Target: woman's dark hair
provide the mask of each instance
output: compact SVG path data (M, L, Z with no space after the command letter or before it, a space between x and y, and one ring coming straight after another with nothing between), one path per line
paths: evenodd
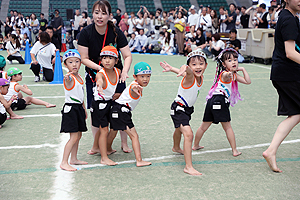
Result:
M10 37L12 37L12 38L16 43L16 48L20 48L21 46L19 40L15 34L11 34Z
M212 10L213 13L214 11L214 18L218 18L217 15L217 14L216 10Z
M34 16L34 20L38 19L37 18L36 14L34 13L32 13L31 16Z
M40 43L45 44L47 44L51 41L50 38L49 34L46 32L41 32L39 35L39 39Z
M103 12L106 12L106 7L108 11L109 12L105 14L109 15L113 12L110 11L112 10L111 7L110 3L106 0L99 0L97 1L93 4L92 11L93 14L95 10L98 6ZM117 39L118 35L116 31L116 28L112 21L109 20L108 23L108 25L112 27L115 35L115 43L117 43Z
M220 40L220 36L217 32L216 34L213 34L212 37L214 37L216 41Z
M286 6L286 2L283 0L281 0L281 5L280 6L276 11L282 8L284 9Z
M201 35L200 36L204 35L203 34L203 29L199 27L198 27L196 31L196 35L198 30L201 31Z
M170 37L170 32L165 32L167 33L167 37L165 39L165 43L168 43L169 45L170 41L171 38Z
M181 13L181 18L185 17L184 16L182 11L178 11L177 17L178 19L178 14Z
M85 11L81 12L85 14L85 17L83 18L87 18L88 17L88 13Z
M7 16L9 24L11 23L11 17L8 16L8 18Z

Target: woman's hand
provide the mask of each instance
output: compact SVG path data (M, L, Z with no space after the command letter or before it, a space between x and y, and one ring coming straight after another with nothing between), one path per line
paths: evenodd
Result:
M39 61L36 60L32 61L32 63L33 64L37 65L39 63L37 62Z
M120 81L121 82L125 82L128 77L129 79L128 73L123 70L121 74Z

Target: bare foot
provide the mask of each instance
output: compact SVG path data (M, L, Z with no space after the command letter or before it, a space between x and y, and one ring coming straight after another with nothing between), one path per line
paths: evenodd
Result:
M9 119L23 119L24 117L23 116L15 115L14 116L10 116Z
M77 160L73 161L70 161L70 164L73 165L84 165L88 164L88 162Z
M232 152L234 157L236 157L242 154L242 153L236 150L233 150Z
M188 169L186 166L183 171L188 174L194 176L198 176L203 174L199 172L192 167Z
M195 150L203 149L204 147L205 146L201 146L197 145L199 146L194 146L193 145L192 150L196 151Z
M61 163L60 168L67 171L78 171L76 170L78 169L74 168L68 164L62 164Z
M131 149L127 146L122 147L121 145L122 152L123 151L125 153L131 153L132 151L132 149Z
M273 156L267 154L266 152L267 151L263 152L263 156L267 162L269 166L272 171L280 173L282 172L277 166L276 159L275 155Z
M46 106L46 108L56 107L56 105L55 104L51 104L49 102Z
M141 160L143 161L138 161L136 162L136 166L139 167L148 166L152 164L153 163L145 161Z
M107 155L110 155L116 153L114 152L118 152L116 150L112 149L111 150L107 150Z
M177 149L176 150L173 146L172 150L173 152L178 153L184 155L184 152L181 148Z
M102 157L100 163L106 165L113 166L117 165L117 163L113 161L108 158L104 160L103 161Z
M92 155L99 153L100 153L100 150L95 150L97 151L91 150L90 149L87 153L87 154Z
M2 125L0 125L0 130L2 127Z

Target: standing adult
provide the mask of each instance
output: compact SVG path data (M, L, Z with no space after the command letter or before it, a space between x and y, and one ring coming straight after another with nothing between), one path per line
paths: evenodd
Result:
M36 16L36 14L32 13L30 17L29 23L31 28L31 39L33 40L31 40L33 44L34 44L36 40L36 36L38 35L39 29L39 22Z
M58 40L58 39L53 37L53 31L54 33L53 28L52 26L47 26L45 32L47 32L49 34L50 38L50 42L54 44L57 50L58 49L60 48L60 44Z
M74 38L76 38L76 37L79 32L79 24L82 18L81 14L80 16L80 11L77 9L76 9L74 17L74 22L73 24L74 28L73 26L74 32Z
M120 23L121 19L121 9L119 8L117 8L116 13L117 14L113 17L116 19L117 23L117 25Z
M115 26L113 24L109 19L111 11L111 7L110 3L106 0L99 0L94 3L92 10L93 18L93 23L84 28L81 32L78 42L78 50L81 54L82 62L85 66L86 76L87 103L87 107L90 108L93 95L93 91L92 89L95 84L95 78L97 71L101 70L100 61L100 53L103 47L109 45L115 46L121 53L124 60L124 67L121 62L120 53L119 56L119 60L116 67L122 70L120 81L122 81L118 85L114 99L116 99L126 87L125 80L129 77L128 73L132 60L132 56L125 36L121 30ZM131 152L127 144L127 136L125 132L121 133L122 143L122 148L124 152ZM97 135L96 134L100 127L92 127L92 131L96 139ZM92 149L88 152L91 154L97 153L97 149Z
M188 26L192 27L190 26L196 26L199 16L196 12L195 7L193 4L190 8L190 15L188 17L188 24L187 22Z
M80 26L85 27L91 24L92 23L90 17L89 17L87 12L85 11L82 12L82 17L79 23Z
M226 30L225 32L229 33L231 29L234 29L235 28L237 15L235 11L236 9L236 5L233 3L232 2L229 6L229 8L230 12L228 13L227 18L226 24L227 24Z
M242 14L240 18L241 22L242 29L243 28L248 28L249 26L249 16L250 18L249 14L246 13L246 8L247 7L243 6L241 8L241 14Z
M53 19L51 21L51 25L53 28L53 37L57 38L59 43L58 49L60 50L61 48L61 29L62 29L64 25L62 17L59 15L60 13L58 9L55 10L55 15Z
M259 5L259 7L258 12L261 13L261 16L257 16L258 22L259 20L258 28L268 28L268 20L267 22L268 11L266 9L266 4L263 3Z
M40 13L40 30L45 31L47 26L48 26L48 20L44 18L44 13Z
M202 14L199 18L198 22L196 26L196 28L200 27L200 29L201 27L205 35L206 30L207 31L211 31L212 24L212 20L210 14L207 13L207 9L208 8L204 7L202 9Z
M275 172L282 172L278 167L276 161L276 154L279 147L283 140L287 137L290 132L300 121L300 76L299 78L300 70L300 56L299 52L300 40L300 34L299 21L296 16L297 12L300 12L299 2L296 0L282 0L281 2L284 8L281 12L275 29L275 46L272 59L273 59L270 78L279 95L278 110L277 114L287 116L287 118L280 123L275 133L272 141L267 150L263 152L263 156L266 160L270 168Z
M178 11L177 18L174 22L175 24L176 41L178 49L179 54L182 55L184 54L183 49L184 49L185 27L186 25L185 20L181 11Z

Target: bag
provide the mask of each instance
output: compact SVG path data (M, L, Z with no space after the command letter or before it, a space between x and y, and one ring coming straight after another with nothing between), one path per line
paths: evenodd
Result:
M36 34L40 31L38 29L34 29L33 32L33 34Z
M176 28L181 32L183 32L184 28L183 26L179 24L175 24L174 27Z

